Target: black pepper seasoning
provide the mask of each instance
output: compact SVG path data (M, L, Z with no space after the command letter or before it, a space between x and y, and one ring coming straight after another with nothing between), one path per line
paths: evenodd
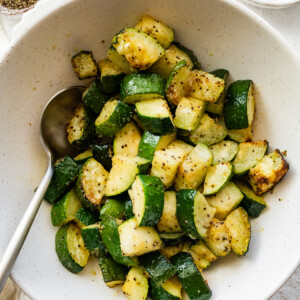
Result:
M27 8L32 6L39 0L0 0L0 5L8 9L15 10L19 10Z

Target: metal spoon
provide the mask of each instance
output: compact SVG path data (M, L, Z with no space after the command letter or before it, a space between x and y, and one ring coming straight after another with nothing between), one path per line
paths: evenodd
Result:
M66 124L72 117L75 109L79 104L81 100L84 87L70 87L55 94L49 101L43 110L40 122L40 130L41 140L48 157L48 163L46 171L31 201L7 246L0 263L0 293L4 285L18 256L42 201L53 174L54 170L54 162L59 158L68 155L74 156L77 152L76 149L72 148L68 142L65 128Z

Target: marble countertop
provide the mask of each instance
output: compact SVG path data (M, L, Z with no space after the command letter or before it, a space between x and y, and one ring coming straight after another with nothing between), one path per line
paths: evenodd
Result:
M237 0L262 17L272 25L289 43L298 55L300 56L300 5L282 9L273 10L260 8L252 6L241 1ZM284 285L280 288L278 292L271 297L270 300L300 300L300 266L296 271ZM30 300L30 298L20 291L10 278L0 296L0 300ZM12 28L11 24L0 24L0 54L2 53L9 43L9 35L11 38ZM3 26L6 26L6 33L4 30Z

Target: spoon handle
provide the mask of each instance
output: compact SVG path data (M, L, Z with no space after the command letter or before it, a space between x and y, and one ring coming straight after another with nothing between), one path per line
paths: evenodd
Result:
M0 292L1 292L10 274L12 268L17 258L33 222L39 208L43 199L45 193L52 177L54 169L50 159L49 160L48 167L33 197L22 218L9 242L7 246L0 262Z

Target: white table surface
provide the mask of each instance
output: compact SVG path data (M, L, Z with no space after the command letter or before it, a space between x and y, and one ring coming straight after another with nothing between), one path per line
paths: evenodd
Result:
M278 10L274 10L259 8L246 4L244 2L237 0L237 1L242 3L262 17L270 23L289 43L300 57L300 5ZM300 300L300 265L295 273L291 277L281 288L277 293L270 298L270 300ZM24 299L29 299L12 284L10 280L0 296L0 300ZM4 31L3 27L0 23L0 54L2 53L9 43L8 37Z

